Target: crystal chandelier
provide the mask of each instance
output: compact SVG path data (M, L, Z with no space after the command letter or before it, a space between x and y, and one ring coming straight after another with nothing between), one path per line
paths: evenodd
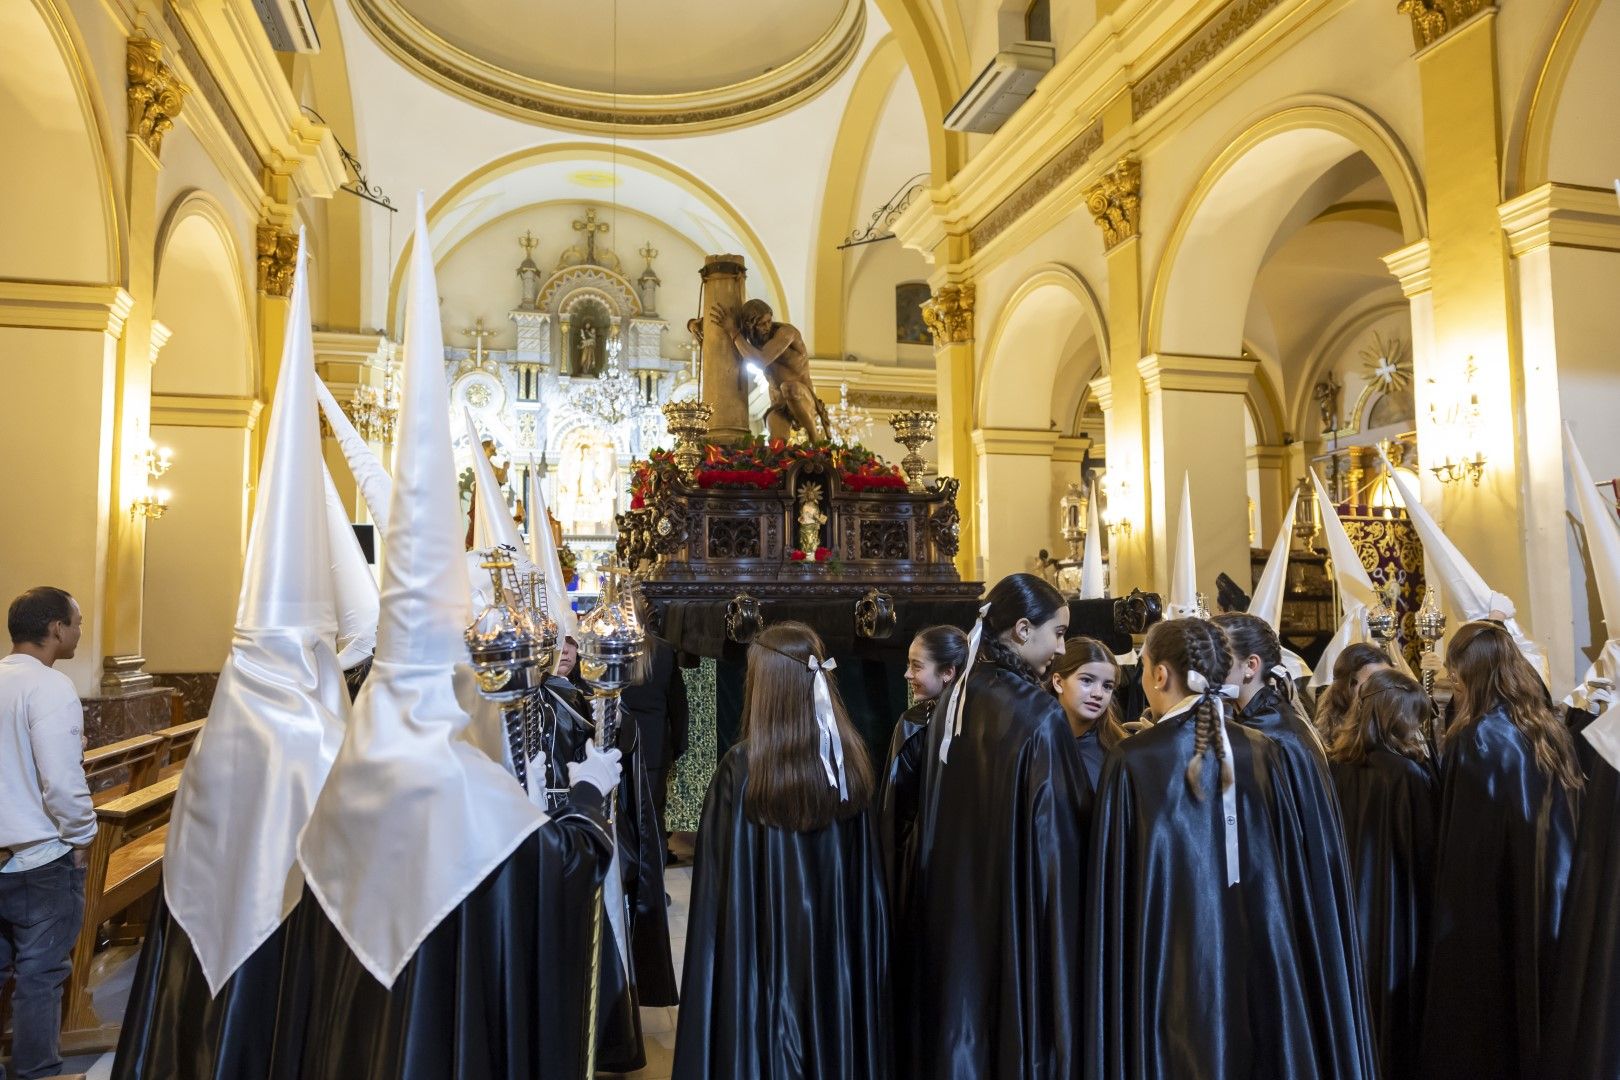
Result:
M368 441L389 443L393 441L400 405L398 385L393 364L389 363L384 370L383 383L381 388L363 384L356 386L348 402L344 403L343 410L360 434Z
M857 445L871 432L872 418L865 409L850 404L848 384L844 382L840 386L840 398L838 403L828 409L829 435L833 442L848 445Z
M596 419L610 428L640 417L647 409L642 386L635 376L623 370L620 365L621 344L616 327L611 333L606 344L607 361L604 373L594 380L586 380L571 394L571 404L575 410Z

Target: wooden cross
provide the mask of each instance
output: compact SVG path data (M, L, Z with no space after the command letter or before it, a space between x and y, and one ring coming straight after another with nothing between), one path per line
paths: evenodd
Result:
M498 331L491 329L485 329L482 318L480 316L476 321L474 327L465 329L461 332L473 339L475 344L475 363L482 365L484 357L484 339L495 336Z
M584 221L572 221L574 231L584 231L586 240L586 249L585 262L596 264L596 233L606 234L610 227L609 223L597 221L597 211L593 208L587 208Z

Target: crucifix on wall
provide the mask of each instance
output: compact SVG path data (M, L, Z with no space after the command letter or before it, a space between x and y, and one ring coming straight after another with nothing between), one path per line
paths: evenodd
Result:
M475 356L475 362L481 367L484 359L484 343L485 339L495 336L498 331L485 328L481 317L479 317L472 328L463 329L462 333L472 338L474 342Z
M605 234L610 228L609 222L597 222L597 211L593 208L586 208L584 221L577 220L572 223L574 231L584 232L586 243L585 262L593 264L597 263L596 246L596 238L598 233Z

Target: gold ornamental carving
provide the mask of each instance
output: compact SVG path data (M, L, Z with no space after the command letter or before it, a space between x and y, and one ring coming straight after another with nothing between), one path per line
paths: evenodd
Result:
M1399 0L1396 8L1399 13L1408 15L1411 20L1415 47L1421 49L1439 40L1452 30L1482 10L1487 6L1487 0Z
M1281 4L1281 0L1232 0L1205 22L1164 59L1155 65L1144 78L1133 85L1131 90L1133 119L1139 119L1171 95Z
M170 67L162 61L163 44L153 39L142 37L127 41L127 93L129 109L129 133L140 140L154 156L159 156L164 136L173 126L174 119L179 116L188 87L179 81Z
M1102 121L1098 119L1078 135L975 225L969 231L969 244L972 251L980 251L1083 166L1103 144Z
M922 307L922 317L932 335L936 349L951 344L966 342L972 340L975 291L973 284L943 285Z
M296 233L282 231L272 224L262 224L257 229L257 258L259 290L267 295L278 297L286 297L290 295L296 260L298 238Z
M1138 235L1140 210L1140 163L1131 158L1123 158L1107 171L1086 193L1087 206L1104 235L1105 250L1112 249L1120 243Z

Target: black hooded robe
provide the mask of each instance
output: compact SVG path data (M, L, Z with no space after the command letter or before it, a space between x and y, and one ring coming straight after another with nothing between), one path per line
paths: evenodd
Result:
M1620 821L1620 774L1578 732L1594 719L1589 713L1571 711L1576 748L1587 779L1573 855L1545 1040L1545 1064L1540 1075L1568 1080L1609 1080L1620 1075L1620 906L1620 836L1615 827Z
M1079 1077L1081 1068L1082 933L1087 831L1092 797L1069 726L1056 699L1028 679L981 656L968 676L962 731L953 738L947 763L939 762L940 743L949 725L945 706L929 728L923 801L917 825L913 915L906 918L898 947L915 959L898 1001L902 1024L899 1075L944 1080Z
M898 922L906 917L915 856L914 834L920 801L924 759L927 745L927 726L935 708L935 701L917 702L902 714L893 730L885 768L880 784L878 822L880 848L883 856L891 917Z
M1082 1020L1089 1059L1088 1080L1236 1080L1249 1077L1376 1078L1372 1037L1352 939L1347 952L1340 913L1322 913L1309 844L1315 834L1295 800L1279 745L1240 724L1227 722L1236 791L1240 881L1228 886L1223 801L1215 755L1206 752L1199 797L1185 779L1195 739L1193 715L1183 712L1126 739L1105 759L1094 813L1090 902L1087 909L1086 999Z
M1331 767L1341 810L1354 894L1362 961L1383 1080L1415 1080L1419 1078L1418 1048L1424 1000L1423 983L1427 967L1428 921L1432 905L1438 794L1436 778L1428 766L1382 747L1375 747L1358 763L1335 762Z
M814 832L793 832L751 822L743 806L748 776L747 743L737 743L723 757L707 792L697 839L673 1074L676 1080L886 1080L893 1075L891 1043L888 916L875 824L869 808Z
M1530 1080L1540 1078L1547 1000L1574 843L1575 808L1558 786L1538 769L1530 746L1500 704L1450 740L1442 752L1434 899L1421 1052L1422 1076L1436 1080Z
M112 1073L119 1080L567 1080L583 1076L592 919L611 847L600 794L583 784L570 794L569 805L528 838L429 934L391 988L384 988L363 968L307 888L293 913L211 1000L187 936L164 910L154 919L140 957Z

